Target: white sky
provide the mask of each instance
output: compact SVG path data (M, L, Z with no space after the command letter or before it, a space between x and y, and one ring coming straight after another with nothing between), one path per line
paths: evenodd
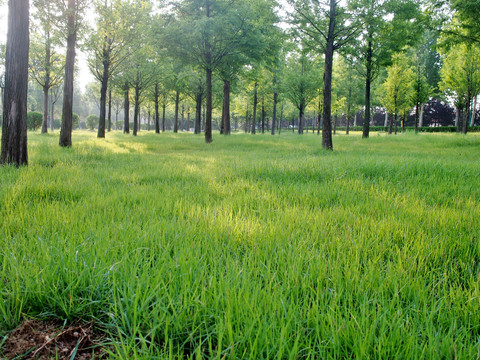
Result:
M83 53L77 50L77 54L76 65L78 72L78 74L75 79L79 84L83 91L88 83L93 82L94 78L90 72L87 65L86 58L86 54ZM8 24L7 18L8 16L8 5L5 1L0 7L0 44L5 44L7 36ZM89 21L93 21L93 11L87 11L87 18Z

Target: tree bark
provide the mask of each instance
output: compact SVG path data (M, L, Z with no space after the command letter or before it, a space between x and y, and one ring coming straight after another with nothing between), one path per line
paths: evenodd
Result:
M109 63L107 60L103 60L103 71L101 83L100 98L100 112L98 129L97 138L105 138L105 131L106 115L107 93L108 88L109 70ZM107 52L104 45L103 53L104 59L108 58L106 54Z
M49 100L49 87L47 86L43 86L43 113L42 126L41 133L44 134L48 133L48 126ZM46 77L47 79L47 74Z
M257 82L255 82L254 89L254 95L253 112L252 125L251 123L252 128L251 132L252 134L256 134L256 118L258 99L258 86Z
M178 125L179 107L179 97L180 95L178 90L176 91L175 106L175 111L174 124L174 128L173 132L176 133L178 132Z
M300 104L299 111L298 129L298 134L302 135L303 134L304 118L305 109L305 105L302 100L302 103Z
M112 122L111 123L112 115L112 91L110 88L108 98L108 113L107 117L108 121L107 120L108 128L108 132L111 132Z
M477 100L478 96L475 96L473 101L473 105L472 114L470 121L470 127L473 127L475 123L476 113L477 104Z
M202 102L203 98L201 90L199 91L196 96L196 105L195 120L194 133L196 134L200 134L201 132L201 122Z
M265 119L266 115L264 103L263 96L262 97L262 105L261 120L262 134L264 134L265 130Z
M28 165L27 142L27 104L28 82L29 40L29 0L9 0L7 46L6 50L5 75L5 85L3 115L2 138L0 164L13 164L18 167L24 165Z
M276 120L277 114L277 105L278 95L276 91L274 91L273 98L273 109L272 120L272 124L271 135L275 135L275 130L277 122L277 118Z
M369 131L371 115L370 113L371 101L371 92L372 70L372 61L373 54L372 43L369 39L367 47L366 72L365 100L365 112L362 138L369 138Z
M139 127L140 103L139 105L140 91L138 84L138 80L137 85L135 86L135 90L134 109L134 123L133 136L137 136L137 134ZM137 75L137 79L138 79L138 73Z
M222 116L223 134L228 135L231 133L230 114L230 83L228 80L224 80L224 99L222 111Z
M159 89L158 84L159 83L155 84L154 102L155 104L155 133L158 134L160 133L159 113Z
M125 83L124 92L125 90L124 99L124 133L128 134L130 133L129 126L129 117L130 107L129 94L129 90L128 83Z
M71 147L72 145L73 109L74 76L75 55L76 56L75 50L77 37L77 31L75 22L76 12L76 0L68 0L68 10L67 29L68 33L67 40L67 52L65 66L64 88L63 97L62 122L60 136L59 145L63 147Z
M166 105L164 102L162 105L162 132L165 132L166 126Z

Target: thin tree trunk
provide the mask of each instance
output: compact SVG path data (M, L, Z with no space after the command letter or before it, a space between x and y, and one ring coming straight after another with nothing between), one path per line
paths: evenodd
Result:
M420 105L417 101L415 108L415 122L414 127L416 135L418 132L419 117L419 113Z
M139 122L140 106L139 101L140 95L140 91L138 83L138 81L139 75L137 71L137 85L135 86L135 90L134 109L134 123L133 136L137 136L137 134L139 127Z
M226 80L224 80L224 100L222 110L222 123L223 127L222 130L223 134L228 135L231 133L230 114L230 82Z
M396 112L395 112L393 117L389 117L389 121L388 134L391 135L393 131L393 124L394 118L396 122Z
M8 27L5 70L5 86L3 115L2 138L0 164L15 164L17 167L28 164L27 141L27 104L28 82L29 38L29 0L9 0L8 23Z
M256 118L258 99L258 86L257 82L255 82L254 89L254 100L253 109L252 128L251 133L254 134L256 134Z
M62 121L60 136L59 145L63 147L71 147L72 145L73 109L74 76L75 54L77 31L75 22L76 12L76 0L68 0L68 10L67 29L68 33L67 42L67 52L65 66L64 87L63 98Z
M199 91L196 96L196 105L195 120L194 133L196 134L200 134L201 132L201 122L202 102L203 98L201 90Z
M108 93L108 112L107 116L108 132L111 132L112 122L111 123L112 113L112 90L110 89Z
M420 109L419 126L419 127L423 127L424 119L424 112L425 104L422 104Z
M372 67L372 60L373 54L372 43L369 39L367 50L366 75L365 98L365 112L362 138L369 138L370 122L371 116L370 112L371 94Z
M181 115L181 121L180 125L181 131L184 131L185 129L184 125L185 119L184 112L185 114L185 108L183 103L182 102Z
M477 100L478 96L475 96L473 101L473 105L472 114L470 121L470 127L473 127L475 123L476 113L477 104Z
M130 133L129 126L129 119L130 107L129 94L129 90L128 83L125 83L125 85L124 92L125 90L124 97L124 133L128 134Z
M386 128L388 125L388 117L389 113L388 115L388 110L385 110L385 114L384 127Z
M462 134L467 134L469 121L470 113L470 109L471 99L469 98L467 98L465 109L465 113L463 118L462 127Z
M178 126L179 108L179 97L180 95L178 90L176 91L175 104L175 111L174 124L174 128L173 132L176 133L178 132Z
M298 134L302 135L303 133L304 120L305 106L303 102L300 104L299 113L299 119L298 130Z
M455 125L457 133L459 133L461 129L461 120L460 122L461 114L461 109L457 105L456 110Z
M155 84L154 102L155 104L155 133L158 134L160 133L159 113L159 89L158 84Z
M109 72L109 61L105 60L103 62L103 71L101 83L100 100L100 112L98 129L97 138L105 138L105 129L106 117L107 95L108 86ZM104 44L103 54L105 59L107 58L106 56L107 52Z
M42 128L41 133L44 134L48 133L48 115L49 111L48 107L49 101L49 87L47 86L43 86L43 111Z
M264 134L265 130L265 121L266 113L264 103L263 96L262 98L262 107L261 120L262 134Z
M166 105L164 102L162 105L162 132L165 132L166 128Z
M274 91L273 98L273 107L272 122L271 135L275 135L275 130L277 121L276 116L277 118L277 103L278 95L276 91Z

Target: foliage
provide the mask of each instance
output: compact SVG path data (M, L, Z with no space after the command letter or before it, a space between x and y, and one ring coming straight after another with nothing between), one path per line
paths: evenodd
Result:
M85 123L88 129L93 130L98 126L99 122L99 117L96 115L90 115L85 119Z
M27 128L34 131L38 129L42 124L43 114L39 112L32 111L27 113Z

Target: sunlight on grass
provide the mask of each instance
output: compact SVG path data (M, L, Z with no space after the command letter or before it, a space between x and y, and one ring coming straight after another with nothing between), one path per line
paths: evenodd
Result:
M430 134L375 135L364 141L359 134L335 136L335 153L321 151L321 138L310 133L303 136L286 133L280 136L236 134L228 137L215 136L215 142L205 146L203 137L190 134L159 134L143 131L136 138L116 132L108 133L106 140L97 140L93 132L74 132L73 149L60 149L56 135L29 134L30 166L19 170L9 167L1 168L0 291L0 336L19 324L24 316L68 320L93 319L115 337L111 358L304 359L373 358L416 359L477 358L479 353L480 314L480 214L478 176L480 172L480 137L476 135Z

